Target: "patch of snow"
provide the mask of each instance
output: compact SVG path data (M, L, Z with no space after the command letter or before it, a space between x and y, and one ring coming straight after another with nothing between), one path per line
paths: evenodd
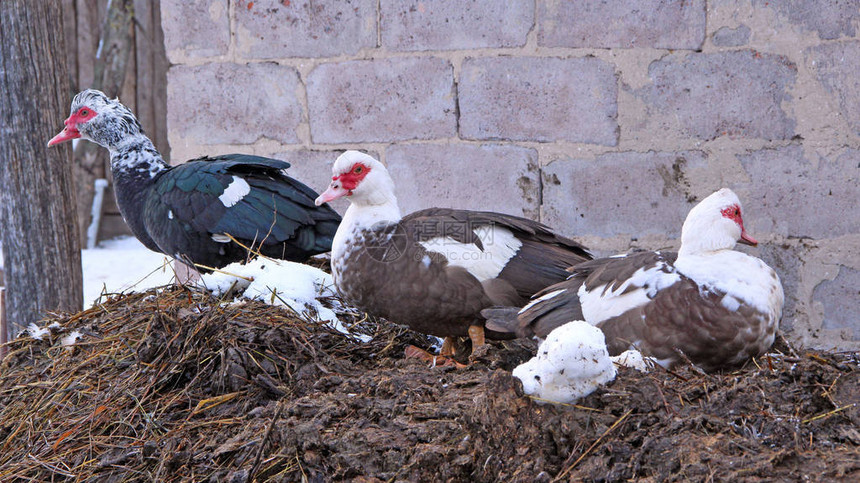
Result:
M362 334L353 334L339 320L335 311L323 305L317 298L334 296L333 281L330 275L312 266L285 261L258 258L246 264L233 263L213 273L202 275L199 284L219 296L234 288L240 290L246 298L259 300L272 305L288 307L298 314L324 321L338 331L365 342L371 340L370 336Z
M172 263L165 255L151 251L142 245L136 238L127 236L101 242L96 248L81 250L84 291L84 308L90 307L104 293L118 293L132 290L141 291L171 283L174 278ZM3 266L2 255L0 257L0 270Z
M522 380L525 393L547 400L565 403L570 403L591 393L599 386L615 379L616 369L609 356L602 331L583 321L574 321L554 329L540 345L536 356L514 369L513 376Z
M638 350L630 349L616 356L609 357L613 363L619 365L635 369L641 372L649 372L650 369L655 363L652 358L645 358Z
M164 255L147 249L135 237L123 237L101 242L96 248L82 250L82 266L84 281L84 306L89 307L104 293L118 293L130 290L143 291L153 287L169 284L175 277L170 259Z

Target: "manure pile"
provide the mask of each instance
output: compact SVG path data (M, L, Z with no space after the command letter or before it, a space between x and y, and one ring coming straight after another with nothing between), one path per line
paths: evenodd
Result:
M856 354L794 350L782 341L770 355L735 372L706 376L689 367L646 374L622 368L616 381L573 405L542 404L524 395L510 371L535 351L534 341L496 342L467 369L435 368L402 357L407 344L429 347L431 340L395 325L360 314L341 318L351 331L374 337L367 344L281 308L257 302L227 303L195 289L169 288L116 297L82 313L50 317L39 324L59 326L41 340L24 337L11 342L0 369L0 481L324 481L352 479L363 481L617 481L643 477L658 480L802 480L860 480L860 372ZM64 346L60 340L76 329L82 336L74 346Z

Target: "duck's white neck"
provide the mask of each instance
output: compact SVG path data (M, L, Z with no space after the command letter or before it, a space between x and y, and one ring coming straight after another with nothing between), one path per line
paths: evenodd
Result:
M706 257L720 254L728 251L732 251L732 248L728 248L722 247L718 248L714 247L693 246L689 244L682 243L678 253L678 258L684 258L696 256L701 256Z
M348 197L350 205L340 226L343 226L349 220L352 229L359 228L369 228L379 223L389 224L398 222L402 218L397 199L394 193L393 183L384 171L384 176L368 177L363 186L352 195ZM370 185L370 189L364 185Z
M346 225L350 230L361 229L368 229L379 224L389 224L399 222L402 217L396 198L393 195L383 203L371 204L360 204L352 203L347 210L340 226Z

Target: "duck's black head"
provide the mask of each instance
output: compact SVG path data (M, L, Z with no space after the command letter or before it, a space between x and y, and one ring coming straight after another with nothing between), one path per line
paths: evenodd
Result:
M65 128L48 142L48 147L81 137L113 150L125 139L143 134L142 127L131 111L116 99L111 100L103 92L93 89L87 89L77 94L74 98L71 105L71 114L64 122Z

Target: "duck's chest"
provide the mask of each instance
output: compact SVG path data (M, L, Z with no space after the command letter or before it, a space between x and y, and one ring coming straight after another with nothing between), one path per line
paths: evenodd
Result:
M675 265L679 272L695 281L699 286L702 293L717 293L722 295L721 304L732 313L743 306L759 314L764 321L763 331L768 332L780 320L784 299L784 292L778 276L774 270L759 259L739 252L729 251L716 256L706 257L680 257Z
M372 300L379 299L380 289L389 282L390 275L377 259L379 254L385 252L389 241L385 235L369 230L355 229L350 235L337 240L332 255L332 274L335 285L341 295L351 303L365 309L370 305Z

